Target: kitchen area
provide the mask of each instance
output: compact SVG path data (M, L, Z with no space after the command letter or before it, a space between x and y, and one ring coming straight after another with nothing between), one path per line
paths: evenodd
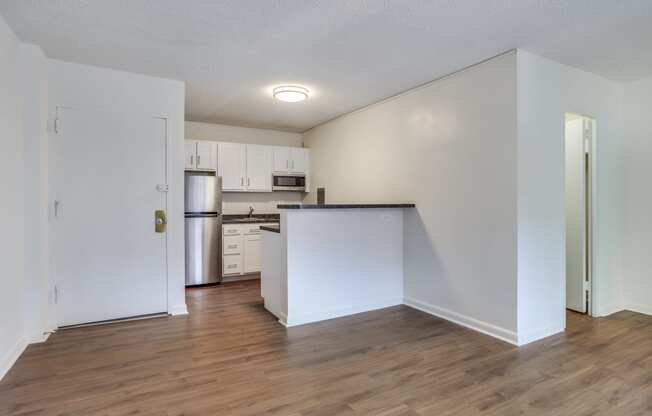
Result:
M310 185L310 149L293 146L282 146L208 140L187 140L185 142L185 287L198 287L245 280L260 279L262 252L261 226L278 226L280 219L279 204L301 202Z

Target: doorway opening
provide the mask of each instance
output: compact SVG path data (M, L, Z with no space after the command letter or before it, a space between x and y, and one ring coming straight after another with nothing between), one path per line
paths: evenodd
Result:
M565 207L566 237L565 241L566 263L566 305L567 309L592 316L594 308L593 249L593 220L594 156L596 133L596 122L593 118L571 113L565 113Z

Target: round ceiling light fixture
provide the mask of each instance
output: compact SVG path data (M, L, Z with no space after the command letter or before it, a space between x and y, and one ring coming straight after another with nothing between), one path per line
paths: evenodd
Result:
M273 88L273 97L281 101L293 103L303 101L309 98L309 91L307 88L295 85L284 85Z

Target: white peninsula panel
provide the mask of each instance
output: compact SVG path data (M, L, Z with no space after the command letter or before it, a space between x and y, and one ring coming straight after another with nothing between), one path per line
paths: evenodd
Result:
M403 208L403 204L393 208L318 208L299 205L303 208L282 209L280 232L265 231L263 241L262 292L267 309L278 317L282 324L293 326L403 304Z

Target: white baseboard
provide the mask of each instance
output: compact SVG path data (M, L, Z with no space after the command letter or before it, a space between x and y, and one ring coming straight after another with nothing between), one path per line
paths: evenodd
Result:
M404 304L413 308L438 317L455 323L460 325L496 338L514 345L518 345L518 339L517 334L513 331L502 328L489 323L454 312L410 297L405 297Z
M355 307L321 312L317 314L307 314L299 316L288 314L289 316L285 317L285 326L289 327L301 325L355 314L400 305L403 303L402 299L389 299L377 303L355 306Z
M565 323L559 323L547 327L541 328L536 330L521 334L520 332L518 335L518 346L522 346L542 339L565 331Z
M168 309L168 314L173 316L182 315L186 315L190 312L188 312L186 304L184 302L184 304L173 306Z
M610 304L606 305L600 306L598 310L593 312L593 317L604 317L624 310L625 309L623 305L617 304Z
M0 358L0 379L1 381L9 371L28 345L27 341L23 337L17 341L15 345Z
M41 343L46 342L50 335L50 331L46 331L48 332L41 332L33 334L27 337L27 340L26 340L28 344L39 343Z
M626 310L639 313L648 315L652 315L652 305L646 305L633 303L629 303L623 308Z

